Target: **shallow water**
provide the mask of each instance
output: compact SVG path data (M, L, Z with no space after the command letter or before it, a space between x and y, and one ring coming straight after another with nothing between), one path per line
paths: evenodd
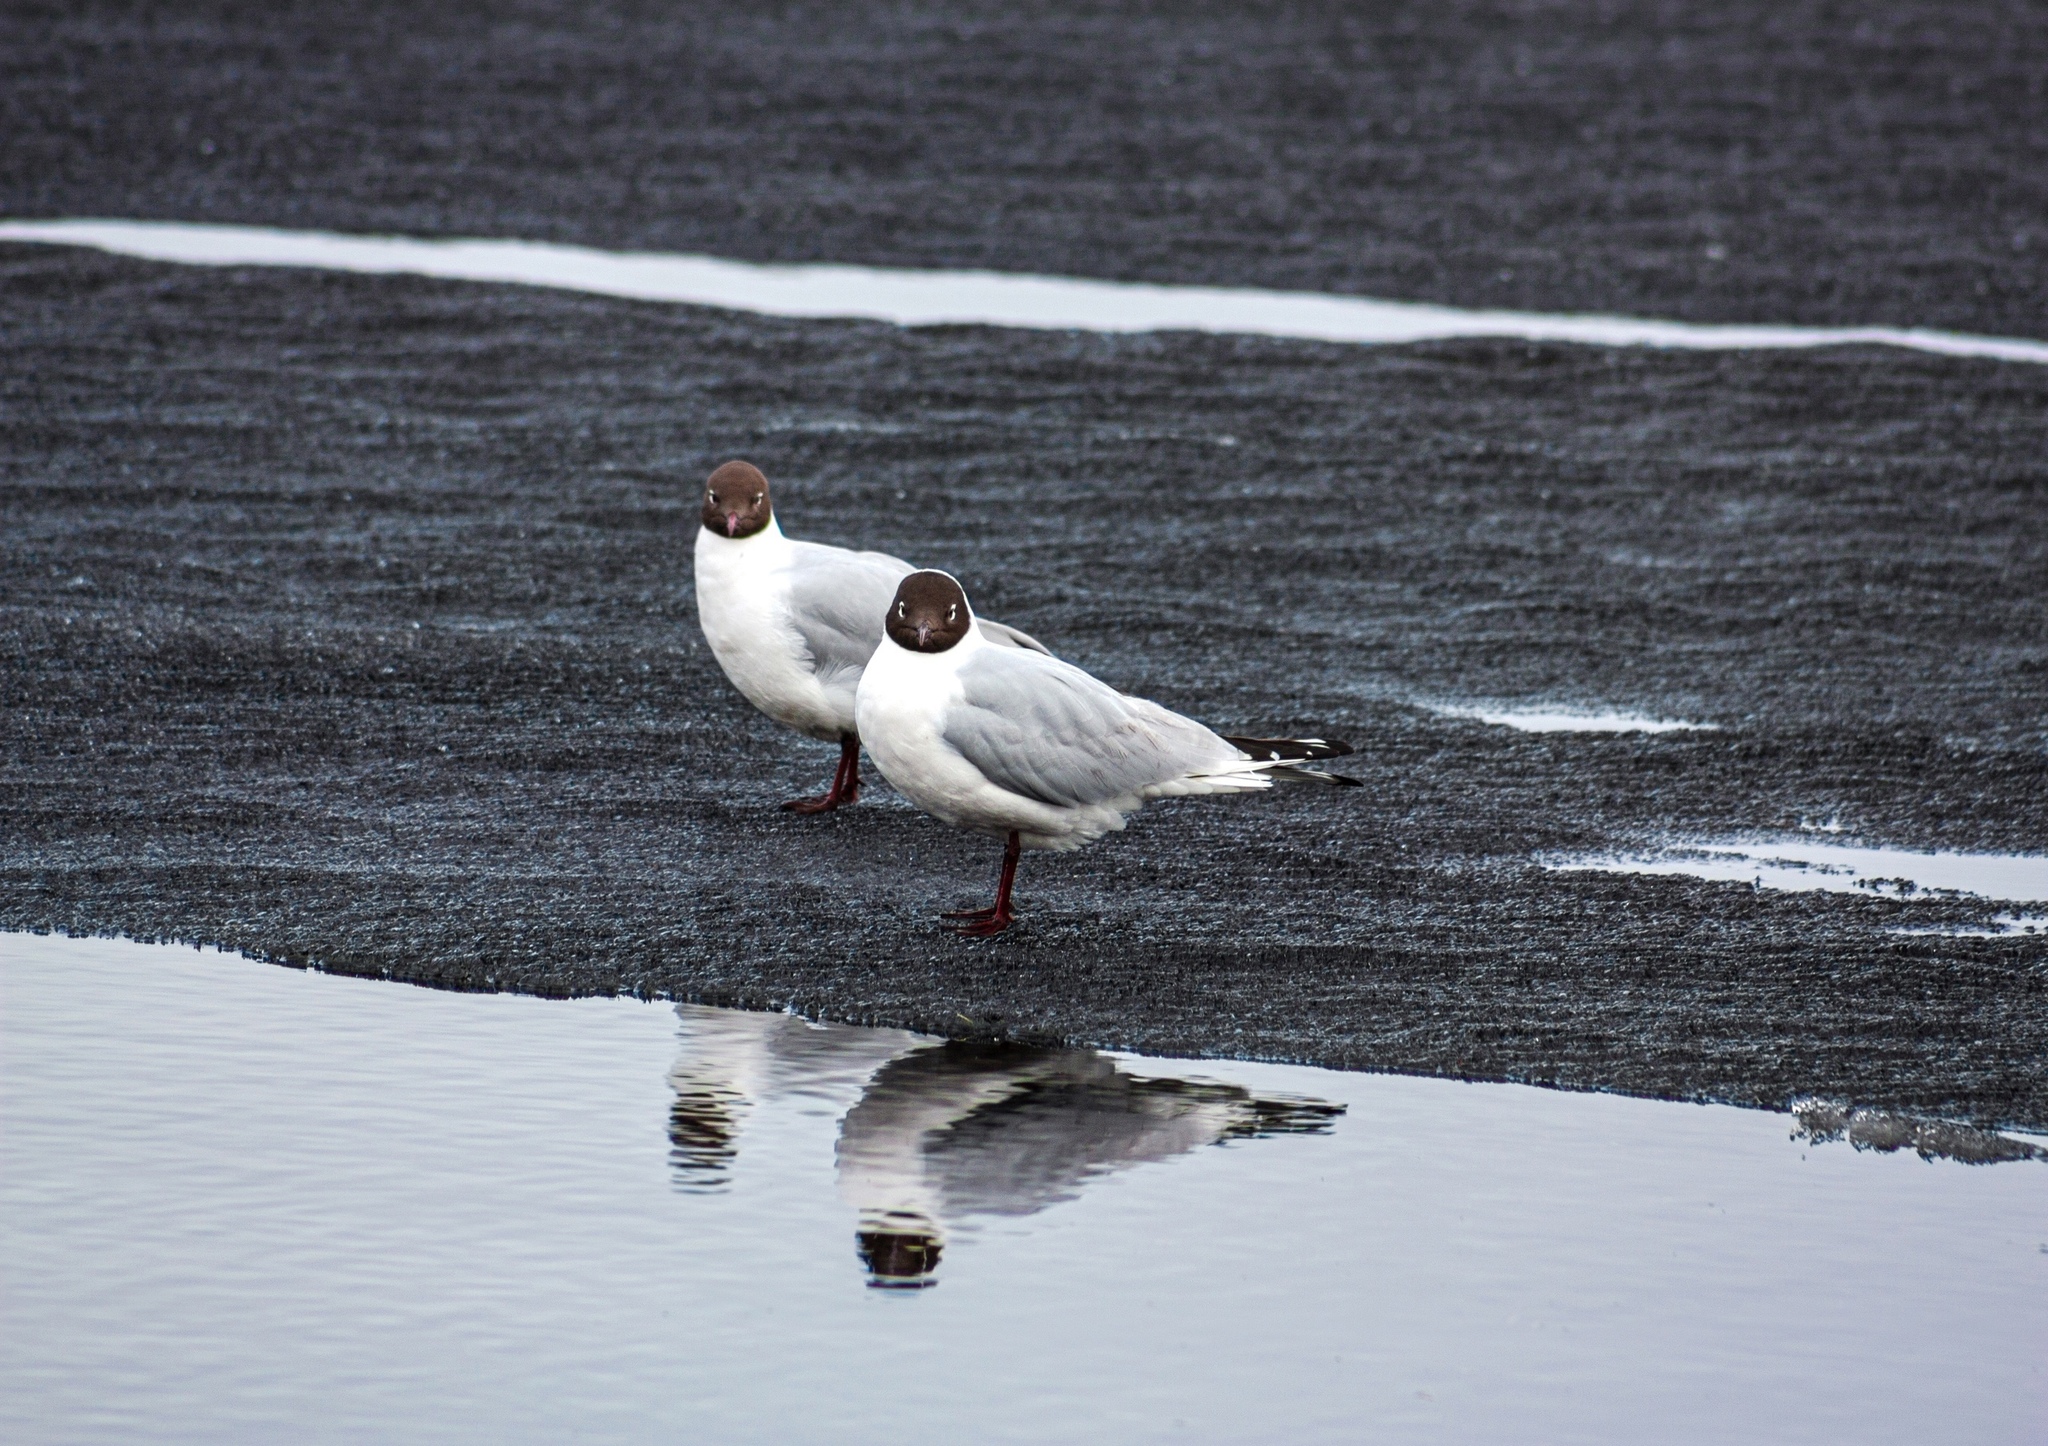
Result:
M1979 1167L1797 1139L1786 1115L1282 1066L1005 1048L637 1001L458 995L301 973L183 948L1 935L0 1429L9 1441L579 1439L1083 1440L2038 1441L2048 1410L2048 1172L2028 1162Z
M1646 346L1701 350L1774 349L1859 344L1896 346L1940 354L2048 364L2048 340L1964 335L1919 328L1699 324L1618 316L1482 310L1321 293L1138 283L968 270L923 270L837 265L763 265L700 255L610 252L583 247L515 240L370 236L193 223L66 219L0 222L0 240L83 245L138 258L206 265L273 265L545 286L614 297L695 304L783 317L876 320L909 326L961 324L1113 333L1179 330L1368 344L1488 337L1609 346Z
M1787 892L1834 892L1903 899L1924 892L2010 903L2048 903L2048 856L1950 851L1922 851L1795 838L1787 839L1679 844L1653 854L1604 856L1550 861L1551 870L1684 876ZM2000 913L1989 928L1899 931L1986 937L2033 934L2048 926L2048 917L2032 912Z
M1445 706L1434 709L1442 716L1466 718L1492 725L1533 733L1571 732L1576 733L1657 733L1700 731L1718 731L1718 725L1612 711L1577 711L1546 709L1494 709Z

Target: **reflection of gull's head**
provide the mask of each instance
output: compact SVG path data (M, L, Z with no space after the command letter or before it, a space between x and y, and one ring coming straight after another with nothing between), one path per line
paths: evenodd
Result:
M690 1191L717 1189L727 1183L729 1168L736 1155L740 1115L748 1103L744 1096L714 1084L671 1076L671 1083L677 1092L669 1121L670 1157L677 1186Z
M891 1213L876 1219L864 1219L857 1235L857 1251L870 1273L870 1287L889 1289L920 1289L936 1284L934 1276L943 1248L943 1239L930 1222L910 1213Z

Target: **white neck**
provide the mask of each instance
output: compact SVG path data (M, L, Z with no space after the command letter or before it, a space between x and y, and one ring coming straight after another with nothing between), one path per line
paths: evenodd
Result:
M708 542L726 548L758 553L776 553L786 548L789 541L781 531L778 520L771 511L770 519L762 529L745 537L730 537L706 525L700 526L700 547Z

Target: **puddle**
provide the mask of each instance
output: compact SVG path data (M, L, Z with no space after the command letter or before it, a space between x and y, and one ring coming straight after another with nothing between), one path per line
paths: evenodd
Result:
M1790 892L1827 891L1906 899L1923 892L1965 895L1990 901L2021 903L2048 902L2048 856L1910 850L1790 839L1764 842L1675 845L1653 855L1613 856L1546 862L1545 867L1558 872L1590 871L1655 875L1678 875ZM1994 937L2035 932L2045 921L2034 914L2001 914L1990 929L1940 929L1910 931Z
M2027 1161L1970 1167L1941 1153L1999 1155L1999 1138L1828 1106L1793 1115L1293 1067L994 1046L664 1004L451 994L295 972L193 949L0 935L0 1430L10 1442L195 1440L900 1440L906 1432L986 1440L2022 1440L2038 1432L2048 1320L2048 1170Z
M1661 733L1691 731L1720 731L1715 724L1655 718L1618 712L1585 712L1533 709L1494 710L1458 707L1441 707L1430 710L1441 716L1463 718L1532 733L1570 732L1601 733Z
M1887 327L1825 328L1760 325L1706 325L1599 315L1563 315L1467 309L1330 294L1134 283L977 271L916 270L834 265L761 265L699 255L626 253L516 240L426 239L163 222L53 220L0 222L0 240L80 245L140 258L203 265L284 266L533 285L624 298L693 304L793 318L881 320L907 326L959 324L1114 333L1178 330L1356 343L1398 343L1484 336L1593 345L1725 350L1879 344L1955 356L2048 364L2048 342Z

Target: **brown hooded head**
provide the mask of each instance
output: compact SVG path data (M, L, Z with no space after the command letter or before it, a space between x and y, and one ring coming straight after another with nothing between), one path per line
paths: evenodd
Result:
M768 482L764 475L750 463L736 460L721 464L706 481L701 515L703 526L717 535L732 538L744 538L756 534L767 526L772 517Z
M954 647L967 633L973 618L963 590L954 578L939 571L919 571L902 578L884 623L888 637L907 650L925 653L939 653Z

